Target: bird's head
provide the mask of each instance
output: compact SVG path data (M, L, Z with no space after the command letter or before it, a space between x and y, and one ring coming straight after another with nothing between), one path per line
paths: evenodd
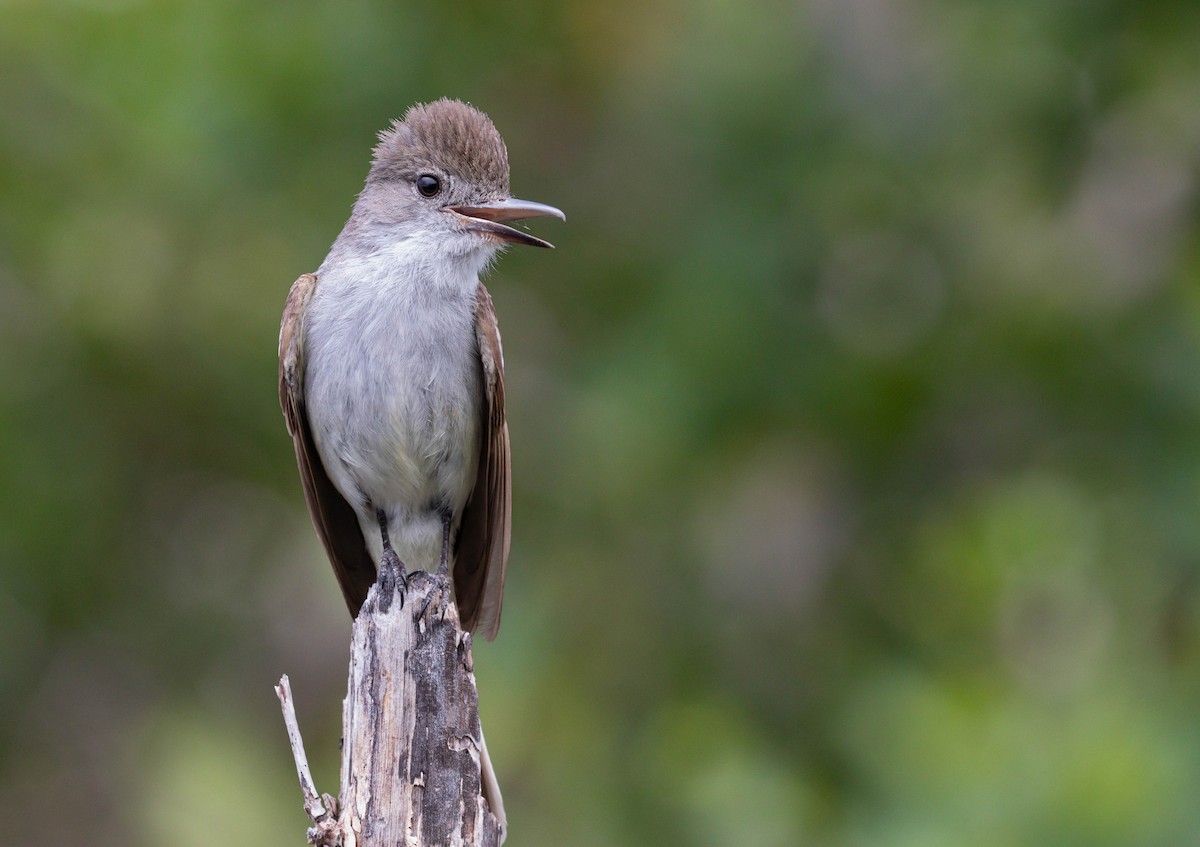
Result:
M563 212L551 206L513 198L509 190L509 168L505 144L488 116L461 101L445 99L413 106L387 130L381 132L364 189L356 205L356 212L374 224L402 226L407 234L435 240L442 249L461 255L482 254L489 257L508 243L551 248L551 244L507 224L523 219L548 216L566 220Z

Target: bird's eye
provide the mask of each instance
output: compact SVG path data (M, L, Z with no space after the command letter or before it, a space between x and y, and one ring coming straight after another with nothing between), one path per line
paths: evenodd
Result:
M441 189L440 181L434 176L427 174L418 177L416 181L416 186L421 195L428 197L432 197L438 194Z

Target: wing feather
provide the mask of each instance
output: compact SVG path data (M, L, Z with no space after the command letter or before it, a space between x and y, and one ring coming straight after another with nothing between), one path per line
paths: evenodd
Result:
M354 510L332 483L318 454L306 414L303 392L304 378L304 315L318 284L316 274L305 274L298 278L289 292L281 321L279 349L279 388L280 402L288 430L292 437L306 502L313 524L330 560L352 616L356 616L376 575L376 568L367 548Z
M510 543L511 511L510 448L505 409L503 359L500 337L493 302L486 288L480 283L477 289L475 323L480 359L484 397L481 406L480 454L475 485L464 509L455 554L454 575L455 593L463 628L468 631L478 631L490 640L496 636L501 613L504 578Z

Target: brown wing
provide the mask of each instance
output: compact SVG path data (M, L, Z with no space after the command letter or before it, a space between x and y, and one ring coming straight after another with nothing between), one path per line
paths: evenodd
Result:
M333 567L352 616L356 616L376 576L375 566L366 547L356 514L332 483L317 452L307 418L303 395L304 373L304 314L318 283L315 274L305 274L296 281L289 292L281 322L279 350L279 388L280 402L289 432L293 439L297 463L311 519Z
M509 551L511 510L510 450L505 408L502 350L493 302L486 288L480 283L477 289L475 325L481 363L484 396L481 411L480 455L475 485L463 513L455 554L454 575L455 594L463 628L468 631L477 630L489 640L495 637L500 619L505 569Z

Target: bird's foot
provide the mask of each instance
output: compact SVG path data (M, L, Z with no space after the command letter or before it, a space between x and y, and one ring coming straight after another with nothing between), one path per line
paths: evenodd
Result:
M378 582L379 586L379 603L380 611L386 613L390 608L393 598L398 598L400 605L403 609L405 595L408 585L408 578L405 568L398 555L389 545L385 548L380 562Z

